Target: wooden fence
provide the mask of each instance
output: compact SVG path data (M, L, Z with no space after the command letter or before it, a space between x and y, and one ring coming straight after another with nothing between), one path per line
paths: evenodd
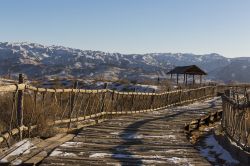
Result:
M2 130L1 131L0 142L7 140L14 135L18 134L21 139L24 130L29 136L37 130L32 130L45 126L55 126L68 129L75 128L82 122L92 119L98 120L111 118L111 117L122 114L132 114L158 110L168 107L192 102L214 96L215 96L219 87L213 86L209 86L186 90L178 90L161 93L150 93L128 92L120 92L107 89L97 90L93 90L77 89L76 86L71 89L55 89L37 88L26 84L20 83L21 84L4 86L0 87L0 114Z
M244 150L250 152L250 106L249 97L247 91L241 89L241 91L237 90L237 91L233 90L229 91L229 90L223 95L222 96L222 102L223 112L221 125L226 134L226 136Z

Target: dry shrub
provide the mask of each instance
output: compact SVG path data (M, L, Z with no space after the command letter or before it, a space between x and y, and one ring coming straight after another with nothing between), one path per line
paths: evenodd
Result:
M130 84L130 81L126 79L120 79L115 82L126 85Z
M59 109L55 102L53 102L52 96L51 94L47 94L47 96L43 101L43 97L42 93L37 93L37 98L35 104L35 94L33 93L31 94L25 94L24 97L24 106L23 110L24 116L24 125L27 126L31 126L35 125L37 126L32 133L32 135L37 135L41 137L50 137L55 135L56 133L54 127L50 125L53 124L54 118Z
M170 81L168 80L162 80L160 86L159 85L160 89L160 92L163 92L171 90L173 88Z
M9 93L3 92L1 93L0 94L0 125L0 130L1 132L5 132L9 130L10 126L11 117L12 119L13 117L12 122L13 122L12 127L15 127L14 122L16 122L15 114L15 110L13 113L13 115L11 114L12 110L12 103L13 97L12 93Z

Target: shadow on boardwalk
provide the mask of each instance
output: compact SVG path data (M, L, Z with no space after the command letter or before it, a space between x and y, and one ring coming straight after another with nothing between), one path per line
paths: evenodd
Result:
M127 162L129 161L136 165L142 165L143 163L143 159L136 155L132 152L128 150L130 146L137 145L143 145L143 138L136 137L136 135L141 127L146 124L155 121L160 120L164 120L164 122L166 122L172 120L183 114L190 112L188 111L196 112L209 109L212 109L217 105L215 104L218 99L214 100L212 100L208 102L208 107L202 108L198 108L190 109L183 107L185 108L180 108L177 110L173 109L176 111L171 112L171 110L169 111L170 115L166 115L161 117L145 119L137 121L136 122L129 125L124 129L122 133L119 134L119 137L125 142L109 150L112 152L112 158L118 160L121 164L122 165L129 165L131 164ZM146 152L143 148L140 151Z

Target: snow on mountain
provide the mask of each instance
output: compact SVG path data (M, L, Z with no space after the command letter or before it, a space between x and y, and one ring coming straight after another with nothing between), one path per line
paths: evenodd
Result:
M74 77L89 78L98 78L103 77L107 79L128 79L132 80L157 78L160 73L165 73L175 66L188 65L196 64L212 75L210 76L216 80L217 76L212 74L229 65L233 60L214 53L210 54L202 55L175 53L162 53L140 54L131 54L109 53L98 51L76 49L60 46L45 46L40 44L23 42L17 43L0 42L0 75L5 75L9 73L14 75L18 73L24 73L31 78L40 78L46 76Z

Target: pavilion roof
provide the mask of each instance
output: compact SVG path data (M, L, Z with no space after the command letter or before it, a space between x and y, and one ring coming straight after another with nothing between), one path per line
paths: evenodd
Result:
M172 70L167 73L168 74L183 74L198 75L206 75L208 74L197 66L195 65L191 65L189 66L178 66L176 67Z

